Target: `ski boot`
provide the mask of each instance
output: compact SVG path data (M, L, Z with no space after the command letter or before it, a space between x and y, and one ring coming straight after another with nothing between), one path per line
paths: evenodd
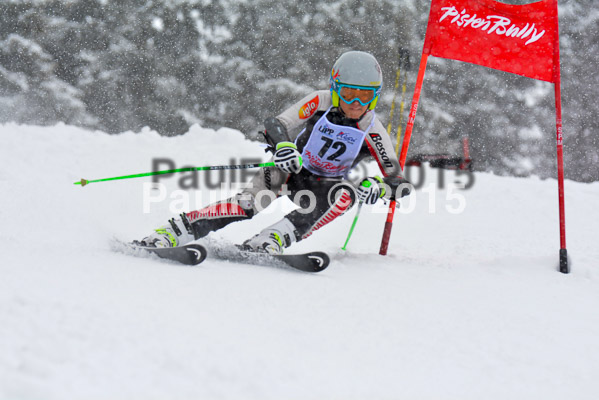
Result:
M187 220L185 214L181 214L181 219L169 219L169 224L156 229L155 232L140 241L133 241L134 244L147 247L170 248L183 246L195 240L192 227Z
M292 243L297 241L298 235L294 225L286 218L263 230L258 234L244 242L242 246L243 249L250 251L273 254L283 254L284 248L289 247Z

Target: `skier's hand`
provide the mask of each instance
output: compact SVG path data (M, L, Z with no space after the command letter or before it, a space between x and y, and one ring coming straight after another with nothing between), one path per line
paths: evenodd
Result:
M360 184L357 189L357 196L359 201L368 204L375 204L379 198L383 197L385 190L383 186L383 181L380 177L376 176L376 177L365 178Z
M391 176L383 178L384 183L387 185L390 190L390 194L395 194L395 198L401 198L410 194L413 186L409 181L404 178L400 176ZM401 191L399 190L401 187Z
M302 167L302 158L295 144L290 142L281 142L277 144L277 145L273 160L277 168L287 173L297 173L301 171Z

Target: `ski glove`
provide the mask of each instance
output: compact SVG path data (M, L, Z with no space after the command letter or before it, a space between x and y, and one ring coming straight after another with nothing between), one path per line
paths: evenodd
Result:
M401 198L410 194L411 192L412 185L409 181L404 178L400 176L392 176L383 178L383 180L388 187L391 191L397 198ZM398 190L401 185L401 194Z
M302 158L295 144L290 142L281 142L277 144L277 145L273 160L276 167L281 170L287 173L297 173L301 171L302 167Z
M383 197L385 193L385 189L382 185L383 181L380 177L376 176L376 177L365 178L360 184L357 189L357 196L359 201L368 204L375 204L379 198Z

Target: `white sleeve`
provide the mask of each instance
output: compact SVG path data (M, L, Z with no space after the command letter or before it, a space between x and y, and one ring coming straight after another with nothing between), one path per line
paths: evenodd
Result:
M396 156L393 145L393 141L381 122L376 118L373 128L368 133L366 137L366 142L370 151L370 152L377 162L381 171L385 177L397 176L402 177L402 173L397 156Z
M326 111L331 105L331 98L330 91L326 90L321 90L310 93L275 117L281 122L288 132L291 132L302 125L318 111Z

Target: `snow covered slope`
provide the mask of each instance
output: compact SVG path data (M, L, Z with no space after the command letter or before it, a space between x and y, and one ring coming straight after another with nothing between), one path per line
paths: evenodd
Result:
M557 273L558 249L557 183L553 180L510 178L478 173L470 190L450 189L450 182L467 180L444 171L444 189L440 189L438 170L423 169L427 182L409 199L404 199L396 218L388 257L378 256L386 206L365 207L346 254L340 250L354 215L355 209L289 250L325 250L334 257L327 271L314 275L274 268L244 265L212 260L192 268L149 259L134 258L111 251L110 241L139 239L179 211L196 208L225 193L206 186L218 183L218 174L198 176L199 190L180 191L181 176L162 180L167 190L147 190L148 178L90 184L82 189L74 181L151 171L153 158L172 159L176 167L226 164L246 158L266 159L262 148L231 129L212 131L195 126L185 136L166 138L149 131L111 135L62 125L46 128L9 124L0 126L0 399L452 399L596 399L599 395L599 247L597 243L599 184L566 183L566 214L572 274ZM238 243L279 218L292 206L285 199L252 220L232 225L212 236Z

